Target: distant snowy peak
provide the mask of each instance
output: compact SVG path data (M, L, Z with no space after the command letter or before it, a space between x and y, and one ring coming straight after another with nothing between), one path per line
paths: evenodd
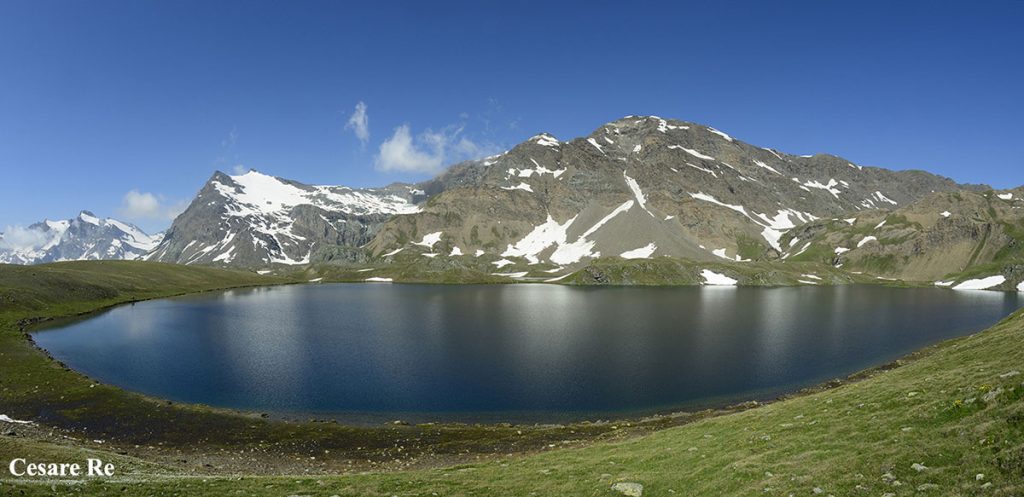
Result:
M158 246L164 234L149 235L135 225L110 218L102 219L87 211L82 211L75 218L57 221L45 220L25 228L17 227L6 234L0 234L0 263L21 264L31 264L75 260L131 260L140 258Z
M367 242L380 224L390 216L420 212L417 202L426 198L424 191L416 186L397 184L382 188L359 189L342 186L325 186L309 185L251 170L241 175L214 174L183 214L176 219L163 242L147 259L186 264L215 264L253 266L308 264L317 250L328 247L360 245Z

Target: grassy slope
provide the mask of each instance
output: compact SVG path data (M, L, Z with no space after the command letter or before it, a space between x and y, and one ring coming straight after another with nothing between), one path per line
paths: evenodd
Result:
M142 262L118 261L91 261L58 263L35 266L0 265L0 318L7 318L45 308L49 314L82 312L127 301L234 287L283 283L283 279L263 277L250 272L217 270L209 268Z
M920 488L927 495L1021 495L1024 491L1024 375L1008 376L1011 371L1024 370L1024 313L1018 313L991 329L973 337L950 341L920 353L918 359L865 381L743 412L697 422L624 441L596 443L582 448L558 449L528 457L514 457L445 469L313 477L166 477L167 471L138 463L122 467L121 480L60 487L86 494L105 494L125 487L134 495L398 495L612 495L608 487L617 480L644 483L646 495L811 495L814 488L823 489L823 495L915 495ZM41 442L0 438L0 453L48 454L66 461L70 449ZM18 489L30 494L49 495L51 485L20 484ZM129 463L125 458L110 454L109 458ZM929 469L911 469L918 462Z

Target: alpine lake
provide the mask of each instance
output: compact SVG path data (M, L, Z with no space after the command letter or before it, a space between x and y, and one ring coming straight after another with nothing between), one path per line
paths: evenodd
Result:
M56 321L32 333L37 344L70 367L100 381L163 399L291 416L325 416L356 423L392 420L482 422L554 422L627 416L720 406L748 400L764 400L888 362L935 342L984 330L1023 305L1017 293L858 285L767 288L721 287L575 287L537 284L489 285L312 284L237 290L134 303L73 320Z

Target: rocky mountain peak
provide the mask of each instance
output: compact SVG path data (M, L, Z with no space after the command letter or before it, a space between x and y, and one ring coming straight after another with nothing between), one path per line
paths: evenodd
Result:
M266 266L276 264L294 265L309 263L315 250L339 246L352 247L368 242L378 226L391 215L418 213L416 202L426 197L421 190L412 185L394 184L387 187L358 189L341 186L309 185L250 169L246 174L230 175L218 171L213 174L187 209L173 223L161 245L150 255L148 259L167 262Z

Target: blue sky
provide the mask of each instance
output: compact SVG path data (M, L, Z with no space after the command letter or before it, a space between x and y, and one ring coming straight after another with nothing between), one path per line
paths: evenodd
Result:
M1001 188L1024 184L1024 161L1020 150L1024 109L1024 2L605 2L519 2L513 1L411 2L272 1L198 2L3 0L0 11L0 226L25 225L44 218L69 218L82 209L129 219L149 230L162 229L216 169L252 168L309 183L369 186L427 178L444 163L509 147L543 130L565 139L586 134L608 121L630 114L653 114L712 125L744 141L800 154L830 152L860 163L900 169L922 168L965 182L985 182ZM365 105L366 126L347 125L360 101Z

